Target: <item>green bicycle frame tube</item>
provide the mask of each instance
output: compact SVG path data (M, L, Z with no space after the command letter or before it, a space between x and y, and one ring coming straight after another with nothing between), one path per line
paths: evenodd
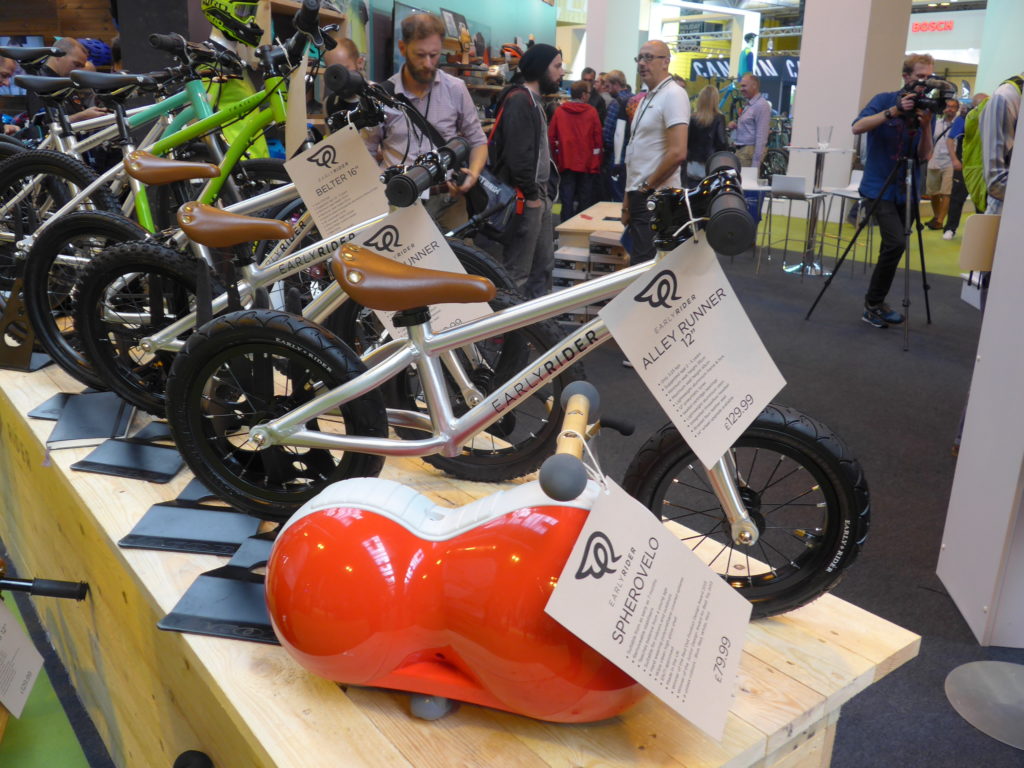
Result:
M267 78L265 89L188 126L156 143L150 150L153 154L163 155L171 149L252 112L262 103L269 100L269 109L256 112L242 119L242 132L236 139L226 158L221 176L212 180L206 191L213 187L218 192L233 165L231 159L237 160L255 134L272 121L283 122L286 118L286 109L281 77Z

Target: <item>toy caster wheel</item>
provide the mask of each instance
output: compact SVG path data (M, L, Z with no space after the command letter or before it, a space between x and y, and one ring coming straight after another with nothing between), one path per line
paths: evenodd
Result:
M189 750L180 754L173 764L173 768L213 768L214 765L210 758L205 753L195 750Z
M428 720L437 720L451 712L454 708L454 701L443 697L413 694L410 698L411 711L413 715L421 719Z

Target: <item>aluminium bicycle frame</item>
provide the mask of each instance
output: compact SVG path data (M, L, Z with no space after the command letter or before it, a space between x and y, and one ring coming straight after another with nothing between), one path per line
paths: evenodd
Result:
M615 296L658 263L652 260L499 311L448 330L432 333L428 323L407 327L408 339L394 339L363 357L368 369L348 382L319 395L285 415L251 428L248 437L259 449L277 445L352 451L387 456L424 456L438 453L451 457L458 456L462 446L567 368L612 337L603 319L598 316L565 337L483 398L477 391L454 354L455 350ZM418 371L428 414L387 408L388 425L428 431L432 436L421 439L382 438L331 434L308 429L305 424L317 417L374 390L412 364ZM730 450L708 469L709 481L729 520L733 541L746 547L756 543L759 533L740 496L737 470ZM455 415L442 370L442 361L472 407L462 416ZM343 236L322 240L281 263L292 265L317 249L333 253L348 239Z

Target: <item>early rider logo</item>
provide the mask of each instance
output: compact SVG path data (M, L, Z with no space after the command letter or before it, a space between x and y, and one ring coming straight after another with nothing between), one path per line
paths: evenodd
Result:
M660 272L634 297L635 301L648 303L655 308L661 307L670 308L669 300L677 301L682 298L678 293L678 283L675 273L667 269Z
M323 147L308 158L307 161L315 164L323 168L328 168L337 162L336 149L332 146L328 145Z
M585 547L583 557L575 576L578 581L590 576L598 579L607 573L613 573L617 570L609 566L622 558L617 556L607 535L600 531L596 531L589 536Z
M372 248L393 253L395 248L399 248L403 246L399 241L399 231L392 225L386 225L380 230L365 241L365 245Z

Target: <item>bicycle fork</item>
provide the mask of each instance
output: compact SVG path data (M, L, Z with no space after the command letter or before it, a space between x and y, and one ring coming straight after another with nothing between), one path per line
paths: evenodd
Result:
M746 484L738 474L734 457L730 448L707 472L711 486L722 507L730 526L731 538L736 545L749 547L757 542L759 534L758 528L749 516L739 490L740 486Z

